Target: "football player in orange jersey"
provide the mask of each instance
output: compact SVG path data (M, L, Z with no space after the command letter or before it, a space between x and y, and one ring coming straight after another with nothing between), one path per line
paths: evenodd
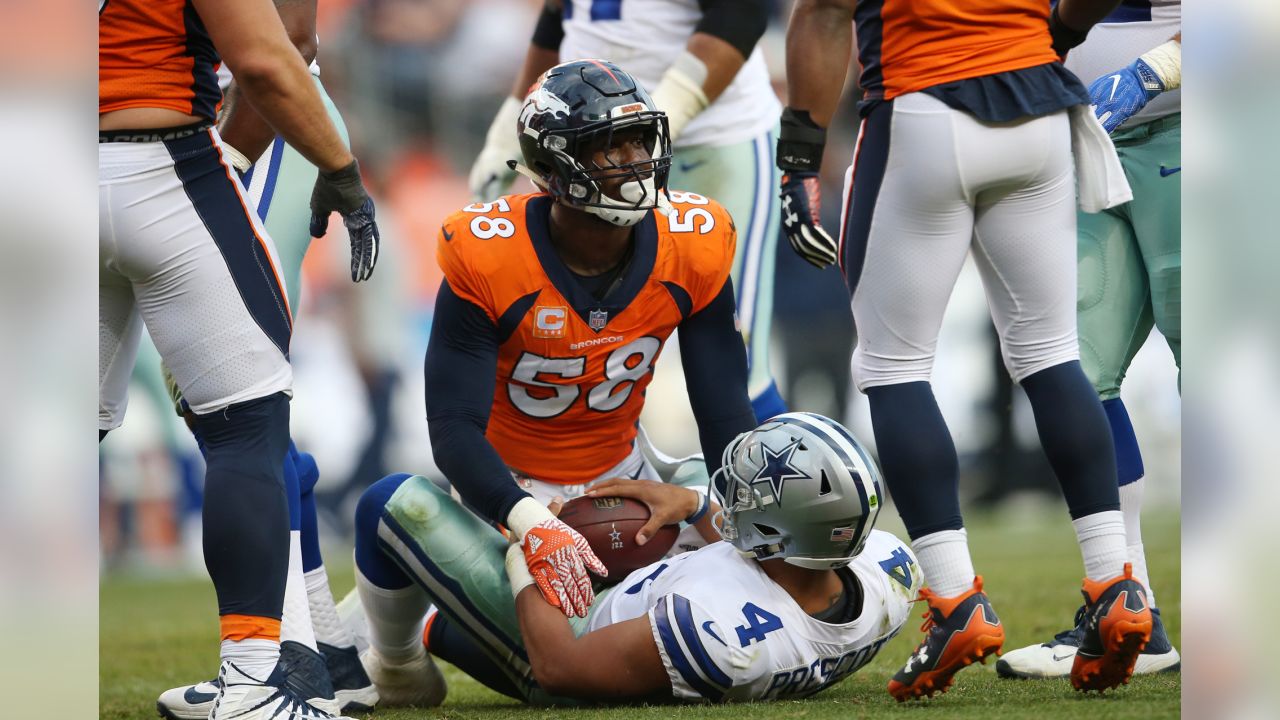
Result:
M800 0L787 33L788 101L779 142L785 229L795 250L817 265L839 261L846 278L859 339L852 361L855 383L867 396L883 472L927 579L925 638L889 683L889 692L900 701L945 692L958 671L1001 650L1005 634L970 556L960 510L957 451L929 384L940 324L961 267L971 252L982 277L1009 374L1027 392L1041 442L1064 495L1084 561L1087 624L1071 675L1077 689L1103 691L1126 681L1153 627L1144 587L1131 573L1117 488L1114 451L1106 416L1080 365L1075 308L1077 176L1081 205L1111 206L1123 201L1128 186L1099 188L1088 162L1120 164L1089 109L1089 93L1059 60L1118 0L1062 0L1053 9L1043 0ZM856 24L863 121L850 170L839 243L816 224L817 176L826 130L841 91Z
M428 421L435 460L466 503L480 516L504 526L522 546L526 563L543 596L567 615L584 617L595 596L586 571L607 572L581 536L546 509L550 500L580 495L598 481L659 479L637 444L638 421L654 363L669 335L679 327L682 362L705 458L713 464L731 439L757 425L748 396L745 346L735 326L733 289L730 277L736 230L727 212L712 199L665 189L671 154L666 117L631 76L610 62L582 60L555 66L541 77L525 99L516 127L525 163L517 167L544 191L467 207L445 220L437 244L443 274L425 366ZM419 562L412 538L397 541L388 535L388 508L431 502L419 476L394 485L379 483L364 496L357 511L357 587L371 635L365 663L384 703L417 702L414 688L426 688L431 675L421 636L430 604L453 583L483 582L483 578L424 579L404 572ZM654 483L666 491L648 499L657 522L708 525L706 492ZM461 665L438 641L450 623L473 627L482 612L458 618L456 605L433 616L426 643L433 653Z

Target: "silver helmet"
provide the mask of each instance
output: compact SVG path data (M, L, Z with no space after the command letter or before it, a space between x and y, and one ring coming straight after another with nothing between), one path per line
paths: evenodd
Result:
M710 491L723 509L722 537L742 552L759 560L781 558L793 565L813 569L844 567L863 549L883 502L882 485L877 465L850 432L836 421L817 414L795 412L778 415L732 441L724 451L721 466L711 478Z

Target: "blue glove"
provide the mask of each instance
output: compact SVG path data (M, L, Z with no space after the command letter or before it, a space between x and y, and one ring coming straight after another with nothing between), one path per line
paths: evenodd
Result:
M820 205L820 182L818 172L793 171L783 175L781 189L782 206L781 210L783 230L794 251L811 264L821 269L836 262L838 244L823 228L818 220Z
M1140 58L1114 73L1097 78L1089 87L1089 93L1094 111L1105 130L1110 134L1121 124L1144 107L1147 103L1165 90L1164 84L1154 70Z
M330 214L334 211L340 212L348 232L351 250L351 275L353 283L369 279L378 259L380 244L380 236L375 220L375 210L373 202L362 184L357 163L353 160L350 165L333 172L320 171L311 197L311 211L310 234L314 237L322 237L327 230Z

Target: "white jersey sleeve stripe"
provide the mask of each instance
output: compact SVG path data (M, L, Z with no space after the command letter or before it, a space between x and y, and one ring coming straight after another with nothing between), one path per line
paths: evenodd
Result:
M673 622L669 614L670 608L667 600L668 596L661 597L650 613L666 657L670 663L678 672L681 678L696 692L703 697L715 701L723 700L724 691L717 688L703 678L689 661L681 647L675 631Z

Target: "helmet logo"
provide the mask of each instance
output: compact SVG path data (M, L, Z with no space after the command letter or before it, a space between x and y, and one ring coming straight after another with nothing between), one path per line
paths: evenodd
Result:
M521 111L520 122L527 130L530 126L530 121L537 115L549 114L554 117L561 115L568 117L571 111L570 106L562 99L547 89L542 83L527 96Z
M781 499L785 481L789 479L812 479L809 475L791 464L792 458L801 441L796 440L781 451L775 451L766 444L760 443L763 452L764 464L752 479L753 485L763 480L768 482L772 488L775 500L781 507Z

